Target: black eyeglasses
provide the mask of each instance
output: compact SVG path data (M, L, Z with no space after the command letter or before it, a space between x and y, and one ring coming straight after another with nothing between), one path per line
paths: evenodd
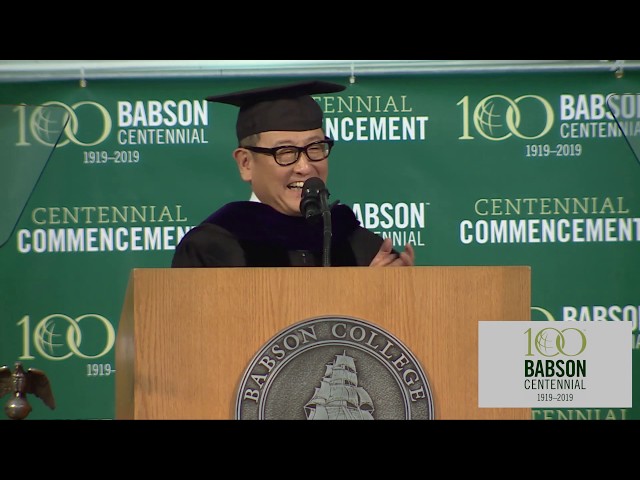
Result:
M299 160L301 152L304 152L310 161L320 161L326 159L329 155L335 141L326 136L324 140L313 142L303 147L291 146L283 146L271 148L252 146L240 146L240 148L244 148L253 152L260 153L273 156L274 160L281 166L287 166L295 163Z

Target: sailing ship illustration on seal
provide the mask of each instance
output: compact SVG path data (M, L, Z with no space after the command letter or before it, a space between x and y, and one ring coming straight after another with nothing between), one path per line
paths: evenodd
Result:
M342 354L337 354L333 362L326 364L326 370L319 387L315 387L315 392L304 408L307 420L374 420L373 414L374 408L372 399L365 389L358 385L358 378L354 358L347 355L344 350Z

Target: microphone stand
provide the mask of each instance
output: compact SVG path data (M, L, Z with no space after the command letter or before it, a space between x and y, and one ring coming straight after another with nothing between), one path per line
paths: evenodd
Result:
M320 192L320 200L323 223L323 267L330 267L330 256L332 232L331 221L331 212L330 207L328 204L328 192L326 189Z

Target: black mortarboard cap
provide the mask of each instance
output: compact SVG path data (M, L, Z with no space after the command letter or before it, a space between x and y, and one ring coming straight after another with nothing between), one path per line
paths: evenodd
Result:
M236 124L236 130L238 141L250 135L268 131L304 131L322 128L323 113L321 108L311 95L339 92L347 88L342 85L330 82L320 81L307 81L242 91L206 97L208 101L228 104L240 107Z

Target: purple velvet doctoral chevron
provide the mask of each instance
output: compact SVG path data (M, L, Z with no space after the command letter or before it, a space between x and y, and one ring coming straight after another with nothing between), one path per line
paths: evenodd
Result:
M203 223L209 223L217 225L229 231L241 242L258 242L289 250L307 250L313 252L321 252L323 247L323 222L309 223L304 217L288 216L277 211L265 204L249 201L230 202L208 217ZM338 204L331 209L332 233L332 244L341 244L347 241L347 237L353 233L359 226L359 222L350 208L344 205Z

